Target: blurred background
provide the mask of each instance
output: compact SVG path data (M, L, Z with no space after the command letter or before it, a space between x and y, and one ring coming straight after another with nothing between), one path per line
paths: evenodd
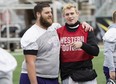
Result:
M34 24L35 20L33 13L33 8L37 2L49 2L53 10L54 22L57 22L61 24L62 25L64 25L64 21L65 22L62 16L62 6L67 3L69 2L74 3L77 8L80 12L80 16L79 21L85 21L91 25L94 29L95 35L100 48L100 52L98 57L95 57L95 59L93 59L94 68L96 69L98 76L97 78L98 84L106 84L105 77L103 73L103 62L104 58L103 51L104 53L102 42L102 38L104 34L108 29L108 27L111 23L112 25L112 14L115 10L116 12L116 0L0 0L0 47L6 49L16 58L18 65L14 72L13 83L14 84L18 84L20 75L22 62L24 57L23 54L22 50L20 46L20 39L26 30L33 24Z
M7 49L8 49L11 51L15 51L15 49L20 49L20 39L25 31L33 24L34 24L35 20L34 15L33 17L33 12L32 10L36 3L39 2L49 2L53 10L54 20L54 22L57 22L63 25L65 21L64 20L62 17L62 6L67 3L69 2L74 3L76 7L77 7L80 12L80 17L79 19L82 23L82 21L86 21L87 22L94 28L95 34L97 38L98 43L102 43L102 37L104 34L108 29L107 27L112 23L112 19L111 17L114 10L115 12L116 8L116 0L0 0L0 47Z

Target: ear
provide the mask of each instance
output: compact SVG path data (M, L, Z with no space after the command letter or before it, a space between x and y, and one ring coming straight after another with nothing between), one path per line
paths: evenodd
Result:
M80 12L78 11L76 12L79 17L80 13Z
M78 10L77 12L77 16L81 15L80 14Z
M38 11L36 14L37 18L40 18L40 13Z

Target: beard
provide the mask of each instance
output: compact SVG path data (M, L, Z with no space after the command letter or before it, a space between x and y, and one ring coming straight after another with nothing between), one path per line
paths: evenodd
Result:
M52 22L48 22L47 19L46 19L41 16L40 19L40 23L43 27L47 28L51 26L52 24Z

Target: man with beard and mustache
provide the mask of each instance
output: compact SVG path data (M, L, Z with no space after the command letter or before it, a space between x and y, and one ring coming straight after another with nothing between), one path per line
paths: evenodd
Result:
M53 19L52 12L50 5L46 3L38 3L34 8L34 13L36 20L35 24L30 28L26 31L21 39L21 47L23 48L23 52L25 56L25 59L22 65L22 69L20 79L20 84L58 84L58 80L59 64L59 54L60 46L58 37L56 32L55 29L53 31L53 28L56 28L60 27L60 25L56 23L55 24L51 24L53 23Z
M34 25L26 31L21 39L21 47L23 48L23 52L25 56L25 59L22 65L22 69L20 79L20 83L18 84L58 84L58 80L59 64L59 58L60 46L59 39L57 34L56 29L60 27L60 24L56 23L53 23L53 19L52 12L50 5L47 3L46 3L40 2L42 3L38 3L34 8L34 14L36 18L36 21ZM87 24L85 25L87 28L88 30L88 26ZM90 29L91 31L91 28Z

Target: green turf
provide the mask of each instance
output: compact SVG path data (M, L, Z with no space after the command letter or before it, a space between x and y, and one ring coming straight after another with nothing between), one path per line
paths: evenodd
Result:
M93 60L93 64L98 76L97 79L98 84L105 84L105 77L103 71L103 63L104 59L103 52L100 52L98 57L95 57Z
M21 69L23 58L23 56L21 55L17 55L19 56L15 56L15 57L17 61L17 65L18 64L13 74L13 84L19 84L19 80Z
M96 69L98 76L97 78L98 84L105 84L105 78L103 72L103 58L104 60L103 56L103 52L100 52L98 57L95 57L93 61L94 67ZM21 68L22 62L23 60L23 56L22 55L18 55L15 53L14 55L18 63L18 65L14 72L13 83L15 84L19 84L19 80Z

